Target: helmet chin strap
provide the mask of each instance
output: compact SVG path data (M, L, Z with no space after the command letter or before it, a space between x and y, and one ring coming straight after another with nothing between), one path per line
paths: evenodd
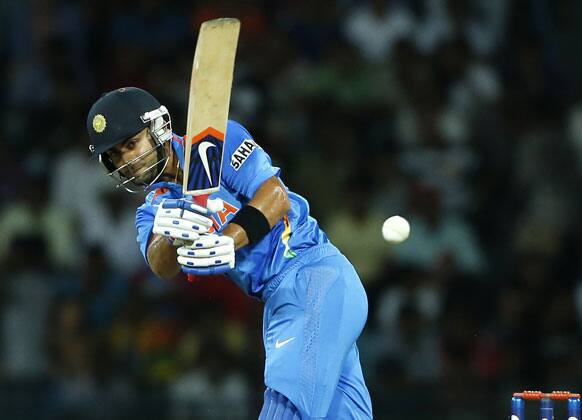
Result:
M166 168L170 160L170 156L166 148L164 143L158 143L154 148L156 153L157 161L144 170L144 172L151 170L155 168L156 172L154 177L148 184L144 186L143 190L145 191L150 188L153 184L159 180Z

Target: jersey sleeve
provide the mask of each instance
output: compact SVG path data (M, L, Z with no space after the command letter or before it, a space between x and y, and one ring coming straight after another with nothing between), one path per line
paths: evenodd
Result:
M157 206L164 198L170 198L171 196L169 189L164 188L159 188L147 194L144 204L137 208L136 213L136 218L137 240L141 252L146 262L148 261L147 256L147 250L153 227Z
M280 172L280 168L272 166L271 158L254 140L250 134L243 126L238 123L233 121L228 122L223 166L222 167L222 181L231 188L246 198L250 200L262 183L273 176L278 176Z

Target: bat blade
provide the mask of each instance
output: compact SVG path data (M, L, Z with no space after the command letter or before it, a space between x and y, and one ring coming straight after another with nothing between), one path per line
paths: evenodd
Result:
M185 150L183 185L183 194L192 196L206 206L206 197L220 188L221 169L233 78L236 50L241 23L237 19L222 18L204 22L200 29L194 57L190 87L186 135L184 144ZM195 165L190 164L195 159Z

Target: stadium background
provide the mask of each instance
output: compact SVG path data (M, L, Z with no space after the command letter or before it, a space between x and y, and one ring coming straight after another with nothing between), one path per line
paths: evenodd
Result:
M132 1L0 0L0 168L0 418L5 419L251 419L259 410L262 394L261 304L243 297L230 283L216 279L191 285L182 280L168 283L155 279L142 262L135 240L133 214L142 197L114 191L97 163L88 161L85 119L88 108L101 92L129 84L147 89L171 110L175 132L184 133L188 85L196 33L201 21L223 15L242 19L231 115L245 124L282 169L286 184L309 199L313 215L356 266L366 286L370 302L369 322L359 342L377 419L506 419L511 391L529 388L581 390L582 264L581 194L582 106L581 1L520 0L282 1ZM381 221L396 212L412 221L412 237L402 246L390 247L380 238Z

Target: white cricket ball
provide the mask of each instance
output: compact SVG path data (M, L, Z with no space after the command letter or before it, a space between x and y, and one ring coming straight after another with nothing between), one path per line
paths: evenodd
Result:
M382 230L382 234L384 239L388 242L393 244L397 244L402 242L406 240L409 236L410 232L410 225L408 221L404 218L400 216L396 215L391 217L390 217L383 223Z

